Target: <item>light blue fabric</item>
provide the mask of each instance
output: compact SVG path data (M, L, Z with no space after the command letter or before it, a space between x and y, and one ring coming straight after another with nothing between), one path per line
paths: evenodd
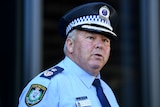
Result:
M65 57L60 63L56 65L64 69L61 73L59 73L50 79L42 77L40 77L43 73L47 71L47 70L41 73L28 83L28 84L24 89L19 99L19 103L18 107L28 107L25 102L25 98L27 93L28 92L31 85L34 84L40 84L46 87L47 89L45 94L41 101L33 106L34 107L77 107L78 105L78 103L77 104L75 103L79 101L82 106L89 105L86 107L101 107L101 105L96 94L96 90L94 86L92 84L95 78L95 77L91 75L82 69L71 60L67 57ZM108 85L102 80L101 81L101 83L105 94L110 103L111 107L119 107L115 97L112 91ZM100 75L97 76L99 77L96 77L100 79Z

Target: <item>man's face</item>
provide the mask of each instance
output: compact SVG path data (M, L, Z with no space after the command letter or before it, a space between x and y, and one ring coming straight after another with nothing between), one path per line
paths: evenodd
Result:
M109 58L110 52L110 39L102 35L94 33L90 33L85 31L79 31L78 29L75 40L73 40L72 51L71 55L71 59L74 61L81 67L85 70L92 75L97 76L97 75L104 65L105 65Z

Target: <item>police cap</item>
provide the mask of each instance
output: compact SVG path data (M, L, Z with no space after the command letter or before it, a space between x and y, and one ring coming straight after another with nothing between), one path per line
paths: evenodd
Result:
M110 5L106 3L102 2L93 2L91 3L87 3L76 7L70 10L63 16L62 17L59 22L58 29L60 34L66 38L70 32L74 29L84 30L87 31L95 33L102 34L110 38L117 38L117 36L115 32L115 30L118 24L118 16L116 10Z

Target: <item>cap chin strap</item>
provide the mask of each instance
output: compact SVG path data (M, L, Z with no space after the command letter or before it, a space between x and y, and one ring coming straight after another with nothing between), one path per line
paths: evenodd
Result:
M89 29L96 30L109 33L116 37L118 36L113 32L107 29L100 27L88 25L82 25L81 28L84 29Z

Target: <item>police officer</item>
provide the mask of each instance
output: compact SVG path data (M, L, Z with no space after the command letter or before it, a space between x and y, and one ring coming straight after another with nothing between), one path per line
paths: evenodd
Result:
M60 20L59 25L59 30L60 34L64 36L66 39L64 47L65 58L60 62L56 65L44 71L38 75L32 80L28 84L24 89L19 99L19 107L31 107L29 106L38 107L119 107L116 99L114 94L109 86L102 80L100 75L100 71L107 62L109 58L110 52L110 43L111 39L117 38L115 31L116 26L118 21L117 14L114 8L107 4L102 2L94 2L90 3L84 4L74 8L66 13ZM96 83L98 83L101 88L97 88ZM95 83L95 80L99 81ZM105 96L105 101L103 100Z

